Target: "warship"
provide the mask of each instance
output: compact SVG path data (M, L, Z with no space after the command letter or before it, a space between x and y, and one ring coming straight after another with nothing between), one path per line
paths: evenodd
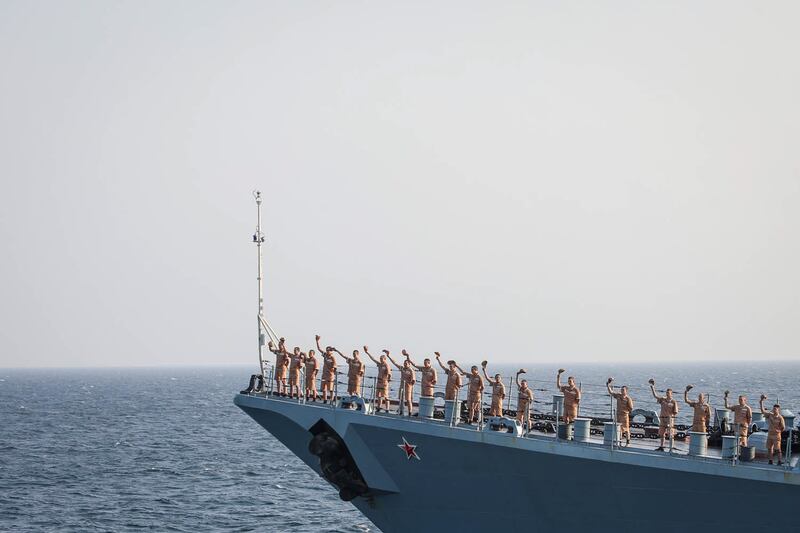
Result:
M800 469L794 416L787 410L783 412L787 429L783 436L782 466L768 464L764 456L766 435L764 421L755 409L748 448L740 447L738 436L733 434L728 411L718 409L707 433L690 433L683 425L669 438L667 451L655 451L653 442L659 416L646 410L635 410L631 443L622 440L612 409L607 417L582 412L570 426L560 422L564 398L557 393L518 423L513 391L503 403L503 416L488 416L482 408L477 424L465 424L465 409L460 397L446 401L439 387L432 397L414 397L415 416L402 413L402 403L394 399L389 412L375 410L375 376L365 375L359 394L344 395L337 378L332 401L326 403L280 395L272 383L275 366L266 356L267 340L277 345L279 337L264 316L261 214L261 194L254 191L259 217L253 240L258 246L258 335L259 373L253 376L249 388L234 396L234 403L298 457L384 533L461 531L479 532L510 528L546 533L576 528L595 532L636 531L667 533L695 529L748 533L763 531L800 532L800 519L794 506L800 501Z

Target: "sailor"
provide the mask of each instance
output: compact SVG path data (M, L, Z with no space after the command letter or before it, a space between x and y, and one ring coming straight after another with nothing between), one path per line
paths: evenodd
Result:
M561 376L565 371L565 369L559 369L557 373L556 386L559 391L563 393L564 397L564 411L563 420L565 424L570 424L577 418L579 405L581 398L581 391L575 384L575 380L573 376L568 376L567 385L561 385Z
M492 389L491 403L489 415L492 416L502 417L503 415L502 407L503 401L506 395L505 391L505 387L503 383L501 374L495 374L493 379L488 376L486 369L488 362L484 360L481 364L483 374L486 381Z
M323 403L327 403L329 397L332 404L335 400L335 384L337 376L337 363L332 346L327 346L324 351L320 346L320 336L316 334L316 342L318 349L323 355L323 365L321 377L321 391Z
M277 395L284 395L285 389L286 363L287 361L284 355L285 351L284 342L285 342L283 337L281 337L277 348L270 340L268 345L269 349L276 357L274 376L274 380L276 384L276 389L274 393Z
M696 432L707 432L708 423L711 417L711 412L709 404L707 403L705 395L703 393L699 393L697 401L693 401L689 400L688 395L689 391L693 388L693 385L687 385L684 394L684 402L693 409L693 419L691 431Z
M760 411L765 417L768 423L768 427L767 448L769 456L769 464L773 464L773 454L777 452L778 462L778 466L782 465L782 459L781 444L782 434L786 428L785 420L780 413L781 409L779 404L774 404L771 411L768 412L764 407L764 402L768 397L762 394L760 398Z
M432 367L431 361L428 357L424 359L422 367L417 366L409 356L408 360L412 367L421 372L421 389L420 396L425 397L434 397L434 389L437 382L437 373L434 367Z
M534 396L534 391L528 386L528 382L525 378L520 382L519 375L526 373L526 369L520 369L515 376L515 380L518 387L517 414L516 419L521 425L525 421L530 427L530 408L533 402Z
M318 394L316 386L316 379L318 372L318 361L315 355L315 350L310 349L304 361L306 370L305 377L305 396L306 400L311 399L312 401L316 401Z
M630 414L633 409L634 403L632 399L629 395L627 386L622 386L619 392L614 392L612 386L613 378L609 377L607 381L607 389L610 396L616 400L616 422L620 424L620 430L622 435L626 440L626 445L630 445Z
M748 446L748 436L750 425L752 421L752 409L747 403L747 398L741 394L738 398L738 404L731 406L728 401L729 392L727 389L724 393L724 402L725 408L734 412L734 435L738 434L740 446Z
M375 389L375 396L377 400L377 405L376 412L380 412L381 406L384 406L385 411L389 412L389 384L391 380L391 368L386 359L389 350L384 350L379 359L375 359L368 351L368 346L363 346L364 351L373 362L377 365L378 371Z
M295 391L296 393L296 398L300 398L301 394L300 375L304 365L305 355L300 349L299 347L294 347L293 353L290 357L289 376L289 398L295 397Z
M347 394L353 396L359 396L361 387L362 380L364 373L365 366L362 360L360 359L358 350L353 350L352 357L348 357L334 347L333 350L344 358L348 365L348 379Z
M473 365L469 374L465 372L456 364L455 367L462 375L467 378L468 384L468 395L467 400L468 414L467 423L471 424L480 420L479 414L482 415L482 395L484 388L483 378L481 377L477 366Z
M674 421L679 411L678 405L677 401L673 398L673 391L670 387L666 391L665 396L657 396L655 389L655 380L651 378L649 382L652 395L661 406L658 435L660 439L660 444L656 451L664 451L665 439L668 431L671 439L673 433Z
M446 368L441 362L441 356L439 352L435 352L436 360L447 376L447 380L445 390L445 401L453 401L455 400L462 385L462 376L460 371L458 370L456 362L452 360L447 361L448 366Z
M413 410L413 388L416 381L416 373L411 365L407 351L403 348L402 353L406 358L401 366L393 359L388 351L386 353L390 361L401 373L401 383L398 392L399 409L398 414L403 414L404 406L407 408L408 416L412 416Z

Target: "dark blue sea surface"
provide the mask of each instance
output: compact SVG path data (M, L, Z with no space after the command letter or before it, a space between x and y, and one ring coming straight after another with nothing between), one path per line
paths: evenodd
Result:
M335 490L232 403L233 395L246 385L250 369L199 369L41 370L0 370L0 531L236 531L361 532L378 530L350 504L340 501Z
M350 504L340 501L336 491L231 402L235 393L245 386L252 368L85 369L67 370L0 370L0 531L180 531L359 532L379 531ZM645 383L654 376L659 388L674 387L681 398L684 385L694 383L696 392L709 392L715 407L722 403L722 390L748 394L754 407L762 391L796 412L800 406L800 363L758 363L746 364L606 365L575 365L566 369L584 386L583 412L596 417L606 414L611 405L604 391L605 378L613 375L619 384L629 384L638 407L656 409ZM549 410L556 365L528 366L528 377L537 393L537 410ZM502 372L506 380L518 367L489 366L490 373ZM688 423L690 410L682 405L681 419Z

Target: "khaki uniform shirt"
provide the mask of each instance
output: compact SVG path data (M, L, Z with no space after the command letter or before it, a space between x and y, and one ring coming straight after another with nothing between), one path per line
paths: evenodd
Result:
M292 355L290 365L290 373L299 373L303 365L304 360L302 354Z
M505 385L501 382L492 382L492 403L493 405L502 403L502 401L505 397Z
M675 398L669 399L662 397L657 400L661 407L660 412L660 425L669 425L671 419L674 424L674 419L679 410L677 402Z
M324 382L332 382L335 380L337 365L336 360L334 355L330 354L325 354L327 355L323 356L324 360L321 380Z
M283 353L276 354L276 359L275 378L280 379L284 377L286 372L286 364L285 366L286 359Z
M524 389L520 387L518 390L518 402L520 406L524 406L528 404L533 401L534 394L532 389L528 387Z
M484 389L484 383L483 378L479 375L468 374L467 378L469 382L468 399L473 402L480 401L480 395Z
M315 380L317 372L317 365L318 363L316 357L312 356L308 356L305 361L306 371L305 382L306 380L306 388L309 389L315 388Z
M435 369L431 366L430 368L423 367L421 371L421 396L430 397L434 396L434 387L437 381L437 374Z
M581 394L580 390L576 387L571 387L567 385L561 387L561 391L564 395L564 407L566 411L573 411L577 410L581 398Z
M449 370L449 369L445 371L447 375L446 392L446 397L454 397L462 385L462 375L456 370Z
M701 432L705 432L707 429L707 424L711 415L710 410L710 406L706 403L701 404L700 402L695 401L688 404L693 408L693 414L692 431Z
M391 378L392 373L391 368L388 363L382 362L384 363L379 362L378 365L377 386L382 388L386 388Z
M782 433L786 428L785 419L780 415L776 415L770 412L766 416L768 423L768 436L775 437L780 437Z
M741 425L749 426L752 420L752 410L750 406L746 405L740 405L731 406L730 410L734 412L734 423Z
M618 421L620 421L620 419L627 420L629 416L633 409L634 404L632 398L629 396L623 396L622 393L612 393L611 395L616 401L616 410Z
M348 362L349 371L348 372L348 378L351 380L360 380L364 373L364 364L361 360L351 359Z

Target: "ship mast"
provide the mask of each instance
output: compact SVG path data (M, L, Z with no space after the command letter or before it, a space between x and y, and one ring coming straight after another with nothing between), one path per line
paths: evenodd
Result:
M258 274L257 278L258 286L258 344L259 366L260 370L263 375L264 369L263 348L265 344L265 332L262 323L264 320L263 279L263 264L262 245L265 240L264 236L261 230L261 209L262 199L260 190L252 192L257 205L257 222L256 231L253 236L253 242L257 244L258 262ZM263 376L266 380L267 376Z

